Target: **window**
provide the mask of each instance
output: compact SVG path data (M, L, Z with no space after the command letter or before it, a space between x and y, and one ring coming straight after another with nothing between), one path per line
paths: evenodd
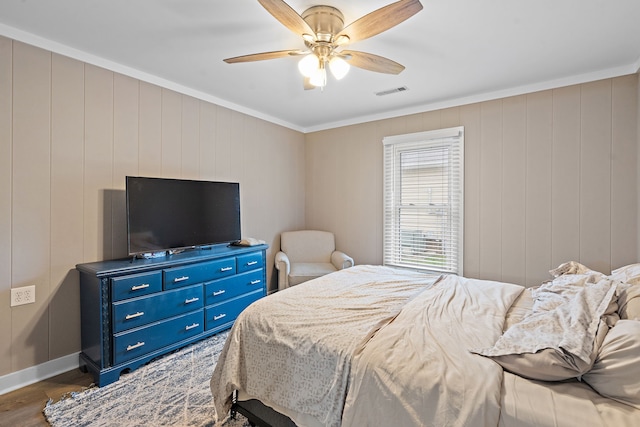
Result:
M447 129L388 137L384 138L384 265L447 273L462 274L463 248L463 217L464 127L457 127Z

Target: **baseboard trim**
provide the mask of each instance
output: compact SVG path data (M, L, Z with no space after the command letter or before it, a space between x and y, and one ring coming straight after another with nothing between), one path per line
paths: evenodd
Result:
M74 369L79 367L79 351L38 365L5 375L0 377L0 395L10 392L29 385L49 378Z

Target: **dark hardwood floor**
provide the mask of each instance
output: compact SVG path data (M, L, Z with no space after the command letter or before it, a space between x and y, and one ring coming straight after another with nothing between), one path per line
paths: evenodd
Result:
M5 394L0 396L0 427L32 427L49 426L43 415L42 411L50 397L55 402L68 392L79 391L92 384L93 380L91 375L76 369L48 379Z

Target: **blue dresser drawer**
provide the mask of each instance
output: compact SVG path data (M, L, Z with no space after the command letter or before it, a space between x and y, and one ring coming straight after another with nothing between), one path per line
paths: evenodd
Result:
M119 332L144 325L191 311L203 308L203 289L201 284L188 287L167 291L154 295L113 303L113 332Z
M216 304L242 294L256 290L262 287L263 283L263 270L260 269L227 278L205 283L205 305Z
M262 252L256 252L251 254L241 255L237 256L237 269L238 273L240 273L260 268L263 266Z
M114 335L114 357L116 365L122 363L137 357L200 334L203 332L203 309L195 312L162 321L145 327Z
M146 295L157 292L162 290L162 271L155 271L155 272L136 274L112 278L111 283L112 300L117 301L134 297Z
M236 276L226 278L204 283L205 301L205 305L210 305L221 302L242 294L242 287L238 285L238 277Z
M232 275L236 273L236 262L235 257L230 257L198 264L180 267L171 268L163 270L164 278L164 289L171 289L220 278Z
M263 293L261 289L260 291L246 295L209 307L205 308L205 318L206 330L208 330L233 322L242 311L253 302L263 297Z
M239 287L242 289L242 293L246 293L255 291L259 290L263 291L264 281L264 271L261 267L261 269L251 271L247 273L239 274L237 277Z

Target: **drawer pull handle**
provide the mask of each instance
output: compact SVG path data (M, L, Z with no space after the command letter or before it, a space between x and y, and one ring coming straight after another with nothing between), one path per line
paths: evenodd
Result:
M221 319L227 316L226 315L225 313L218 315L217 317L215 314L213 320L216 321Z
M193 297L195 298L187 299L185 300L185 304L187 304L199 301L199 298L197 297Z
M137 342L137 344L133 345L131 345L127 346L127 351L130 351L137 348L141 347L145 345L145 342Z
M180 277L174 278L174 283L185 281L189 279L189 276L184 276Z
M223 267L221 268L220 269L221 272L231 271L234 268L232 267Z
M247 266L251 266L256 264L259 262L257 261L251 261L246 264Z
M250 285L255 285L261 283L261 280L254 280L250 282Z
M144 312L138 312L134 314L130 314L126 315L125 319L128 320L136 318L144 315Z
M131 291L135 291L145 289L150 287L150 284L140 284L142 285L133 286L131 287Z
M198 324L200 323L193 323L192 325L188 325L185 327L185 331L186 329L187 331L191 329L196 328L201 325Z
M225 290L218 290L213 292L213 296L218 296L223 294L227 291Z

